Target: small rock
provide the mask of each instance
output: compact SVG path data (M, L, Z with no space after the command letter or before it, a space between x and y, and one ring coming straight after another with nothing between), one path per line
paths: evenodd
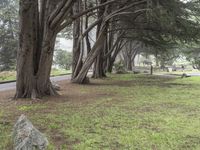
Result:
M47 138L33 126L31 122L29 121L25 115L21 115L14 127L13 135L14 143L14 150L45 150L47 148L48 142Z

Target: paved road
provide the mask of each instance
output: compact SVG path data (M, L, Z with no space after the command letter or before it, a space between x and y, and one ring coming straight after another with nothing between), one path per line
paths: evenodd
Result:
M10 83L0 84L0 91L12 90L15 89L16 85L16 82L14 82ZM63 75L65 76L61 76L51 77L51 81L57 82L58 81L68 80L71 79L71 75Z
M187 75L194 76L200 76L200 73L191 73Z
M181 74L166 74L158 73L153 74L155 75L167 77L175 78L176 77L180 77L183 75ZM187 73L187 75L192 77L195 76L200 76L200 73ZM184 72L183 71L183 73L184 73Z

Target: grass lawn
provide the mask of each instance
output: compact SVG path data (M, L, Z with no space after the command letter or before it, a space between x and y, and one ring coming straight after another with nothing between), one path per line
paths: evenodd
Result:
M4 72L0 72L0 82L8 81L15 80L16 80L16 72L14 71L2 71Z
M2 71L4 72L0 72L0 82L11 81L12 80L16 80L16 72L14 71ZM59 75L71 73L71 71L70 70L58 69L52 69L51 74L51 76L58 76Z
M60 75L67 74L71 73L71 70L59 69L52 69L51 72L51 76L56 76Z
M13 101L8 99L14 95L14 91L10 91L1 93L0 106L0 150L12 149L11 142L11 132L13 126L20 114L25 114L39 130L47 136L50 142L48 150L200 150L200 78L196 77L180 79L181 78L167 78L157 76L139 75L126 74L124 75L111 75L107 78L102 80L91 80L91 85L81 85L71 84L67 81L60 82L62 89L61 96L50 98L47 97L40 101L23 100Z

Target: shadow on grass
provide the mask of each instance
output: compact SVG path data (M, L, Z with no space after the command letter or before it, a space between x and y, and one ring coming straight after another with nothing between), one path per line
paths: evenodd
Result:
M177 78L166 77L156 76L144 75L140 75L142 76L134 76L128 80L108 80L110 77L102 79L102 80L106 80L108 81L106 82L98 82L98 80L94 80L94 78L91 83L88 84L88 86L114 86L127 87L144 86L156 86L162 88L166 88L179 87L190 88L192 84L176 83Z

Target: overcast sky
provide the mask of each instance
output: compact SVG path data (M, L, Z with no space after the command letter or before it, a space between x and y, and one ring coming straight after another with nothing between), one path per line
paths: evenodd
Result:
M73 41L72 40L68 40L64 38L57 38L58 43L57 43L55 47L57 48L55 49L60 49L65 50L71 52L72 51Z
M72 50L73 44L73 40L68 40L65 38L58 38L57 37L56 42L57 40L55 48L58 49L66 50L67 51L71 52ZM89 32L89 37L91 45L92 47L96 38L96 28L93 29L93 30Z

